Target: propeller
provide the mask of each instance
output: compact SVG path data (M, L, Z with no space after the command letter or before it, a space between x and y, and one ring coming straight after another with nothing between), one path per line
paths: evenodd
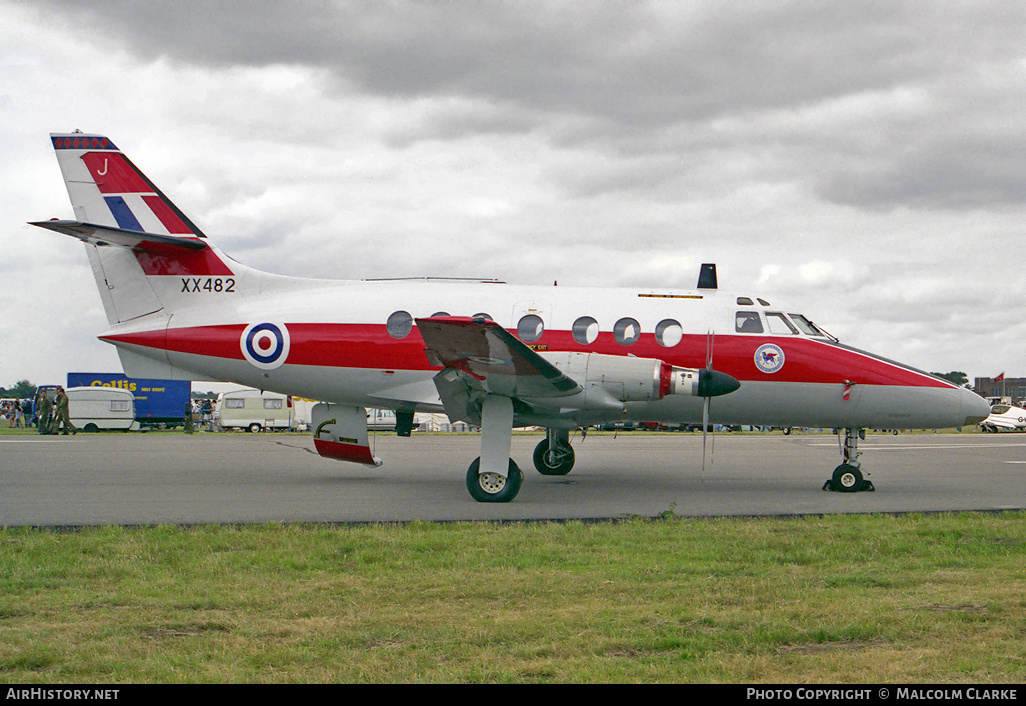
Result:
M709 377L712 371L713 346L714 342L714 333L709 329L707 336L706 366L699 374L699 395L703 397L703 421L702 425L703 443L703 451L701 475L701 482L704 483L704 475L706 463L708 423L711 406L711 396L703 393L708 391L703 389L703 384Z
M702 425L703 439L702 478L704 483L704 473L706 464L708 429L712 397L730 393L740 388L740 381L728 374L714 370L712 366L713 362L714 332L710 329L707 334L706 364L704 369L700 370L697 394L703 398L703 421ZM713 434L713 445L715 436Z

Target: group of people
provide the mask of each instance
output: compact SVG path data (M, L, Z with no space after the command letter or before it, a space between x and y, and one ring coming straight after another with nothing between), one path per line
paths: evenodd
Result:
M25 419L24 409L20 400L15 400L11 402L4 402L0 408L0 417L7 420L9 428L17 428L27 426Z
M75 435L78 430L70 421L69 408L69 399L63 387L57 387L54 398L52 402L44 389L40 389L35 400L35 407L39 434L43 435L70 434Z

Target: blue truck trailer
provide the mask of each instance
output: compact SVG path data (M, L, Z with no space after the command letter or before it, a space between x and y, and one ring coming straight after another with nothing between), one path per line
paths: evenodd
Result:
M136 420L143 426L183 426L186 409L191 402L191 381L130 378L120 373L104 373L68 372L67 377L67 387L91 386L112 387L130 390L135 398Z

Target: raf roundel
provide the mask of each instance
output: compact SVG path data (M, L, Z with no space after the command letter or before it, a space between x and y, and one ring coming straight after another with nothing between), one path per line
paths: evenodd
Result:
M781 348L773 344L762 344L756 351L754 360L756 365L759 370L765 373L770 374L777 372L783 367L785 361L785 357Z
M257 368L268 370L275 369L284 363L288 355L290 347L290 338L288 330L284 324L264 322L250 325L243 331L240 342L242 352L247 361Z

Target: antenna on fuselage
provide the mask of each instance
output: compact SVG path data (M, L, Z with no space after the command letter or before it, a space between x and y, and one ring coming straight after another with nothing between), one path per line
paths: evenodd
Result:
M698 281L697 288L702 289L718 289L717 280L716 265L713 263L706 263L701 265L700 273Z

